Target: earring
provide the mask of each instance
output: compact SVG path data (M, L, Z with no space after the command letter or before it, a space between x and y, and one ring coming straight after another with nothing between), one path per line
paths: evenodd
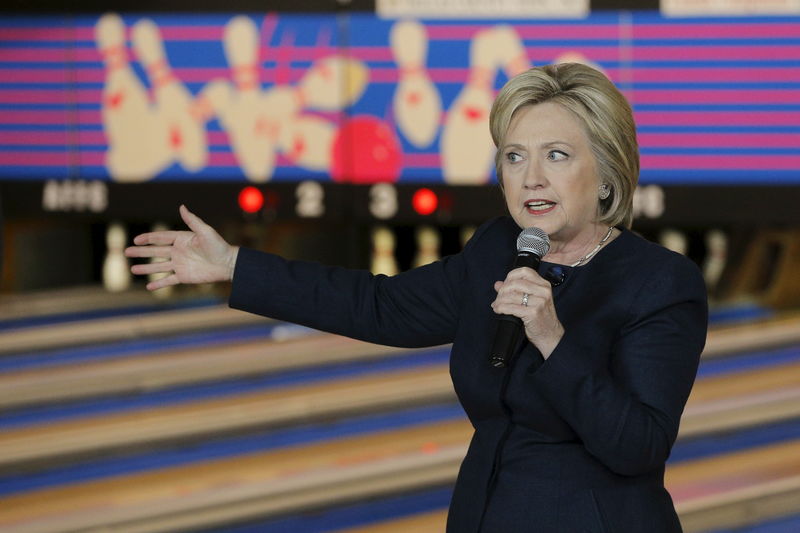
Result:
M607 199L610 195L611 191L609 185L606 183L602 183L599 187L599 197L602 201L603 200Z

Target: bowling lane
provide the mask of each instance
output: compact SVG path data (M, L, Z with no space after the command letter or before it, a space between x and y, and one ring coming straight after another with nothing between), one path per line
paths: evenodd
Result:
M304 508L427 484L441 483L452 479L465 451L465 445L471 434L471 426L460 421L423 424L399 430L381 431L354 437L176 467L36 491L8 497L1 502L5 511L0 517L0 527L7 533L38 530L42 532L149 522L169 512L171 527L210 524L216 520L229 521L234 511L238 516Z
M58 531L60 527L110 527L122 520L156 521L171 507L170 527L188 527L230 520L235 506L238 519L264 514L312 508L319 505L331 505L370 496L451 482L472 429L466 423L440 422L322 443L143 473L130 476L38 491L6 498L2 504L11 511L0 518L4 531L31 531L34 524L38 531ZM693 520L711 507L731 512L755 492L761 499L800 492L800 442L796 440L669 466L667 480L682 517ZM91 511L103 508L102 517Z
M29 424L17 429L7 427L0 437L0 467L32 460L42 461L52 457L99 452L108 449L192 438L208 437L228 432L258 429L308 421L321 420L384 409L456 402L446 366L437 362L447 358L446 350L429 356L413 354L413 367L409 370L392 368L388 365L372 366L368 373L360 372L353 376L336 377L333 371L306 377L301 386L285 386L287 380L258 388L255 392L242 392L237 386L234 394L179 402L165 406L158 402L155 407L105 414L68 418L64 421Z
M59 349L70 346L81 346L125 340L161 336L182 332L218 329L264 323L264 318L234 310L221 305L181 309L172 309L143 313L139 312L117 316L73 320L56 323L39 323L25 327L13 327L0 331L0 356L18 353L28 353L47 350Z
M19 327L107 316L117 316L162 309L210 305L220 305L224 300L218 295L192 290L174 292L168 300L160 299L144 290L135 289L121 292L111 293L98 284L64 288L0 294L0 330Z
M322 412L310 418L324 418L331 414L338 422L326 421L294 431L289 430L231 439L208 438L203 445L194 444L190 450L163 451L128 456L120 460L85 462L32 475L8 476L0 480L0 490L7 494L154 469L227 457L267 449L279 442L289 445L302 445L310 441L335 438L391 427L406 427L435 419L444 422L461 421L469 431L460 409L455 405L413 411L406 408L393 414L385 412L376 418L364 417L353 420L342 420L341 416L351 416L358 403L381 402L374 397L376 388L388 396L382 408L392 408L385 367L364 375L360 385L348 391L355 383L346 379L338 384L329 382L317 389L317 406ZM280 420L281 413L269 413L270 407L285 405L289 413L298 402L304 407L294 413L309 415L305 408L313 409L313 398L305 398L302 387L283 389L272 395L244 395L241 410L234 399L149 410L107 419L79 418L66 424L23 429L5 434L1 454L20 459L33 459L37 450L58 455L61 445L68 454L85 445L92 450L92 435L99 431L98 448L125 444L126 435L136 444L138 437L137 427L145 437L149 432L153 440L203 433L206 421L212 430L223 431L232 427L262 424L273 416ZM748 394L758 395L765 390L796 387L798 376L789 371L777 372L768 366L762 371L772 379L753 379L750 371L715 377L708 382L709 390L704 392L705 381L701 379L695 389L702 400L690 399L686 417L695 420L698 427L711 427L702 407L703 401L718 401L726 395L737 396L737 391L732 382L744 384ZM441 364L431 359L423 372L407 380L398 375L393 385L399 395L422 394L435 383L441 388L441 399L452 398L446 367L446 349L437 356ZM347 391L347 397L338 399L341 412L334 414L326 403L325 388L333 399L342 391ZM800 438L796 423L782 433L771 433L774 439ZM754 436L746 436L738 443L727 447L752 446ZM239 417L238 421L226 420L231 410ZM763 440L765 430L759 427L753 432ZM421 354L409 354L409 361L418 362ZM707 453L706 449L683 457L698 456ZM753 381L762 383L762 388L752 387ZM721 415L716 411L711 414L711 420ZM76 435L85 441L76 443ZM247 409L248 402L257 409ZM740 397L739 405L747 403ZM112 434L120 432L119 440ZM399 401L405 408L405 399Z

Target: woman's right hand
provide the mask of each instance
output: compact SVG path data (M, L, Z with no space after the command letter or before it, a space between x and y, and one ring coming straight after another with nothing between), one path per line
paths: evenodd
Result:
M142 275L167 272L168 276L147 283L147 289L152 291L164 287L181 283L205 283L232 280L233 273L239 248L228 244L214 229L188 210L185 206L181 205L178 212L191 231L163 231L140 234L134 238L134 245L125 250L126 257L147 258L161 258L162 262L132 265L131 270L132 274Z

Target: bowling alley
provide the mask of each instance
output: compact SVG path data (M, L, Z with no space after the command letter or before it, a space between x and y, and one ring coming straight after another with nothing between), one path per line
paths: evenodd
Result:
M9 533L790 533L800 531L800 5L797 0L495 0L266 0L132 2L13 0L0 7L0 532Z

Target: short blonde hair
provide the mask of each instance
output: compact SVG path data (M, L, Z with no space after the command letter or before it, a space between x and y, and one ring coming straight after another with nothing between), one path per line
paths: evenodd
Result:
M611 193L607 199L598 201L599 222L610 226L622 224L626 227L631 227L633 215L633 195L639 178L639 155L635 123L630 105L622 94L606 76L597 70L579 63L564 63L531 68L509 80L499 93L492 107L490 115L490 129L493 140L498 149L495 160L498 179L502 187L501 161L502 155L500 149L514 114L523 107L545 102L557 103L573 113L583 124L596 160L600 181L609 185Z

